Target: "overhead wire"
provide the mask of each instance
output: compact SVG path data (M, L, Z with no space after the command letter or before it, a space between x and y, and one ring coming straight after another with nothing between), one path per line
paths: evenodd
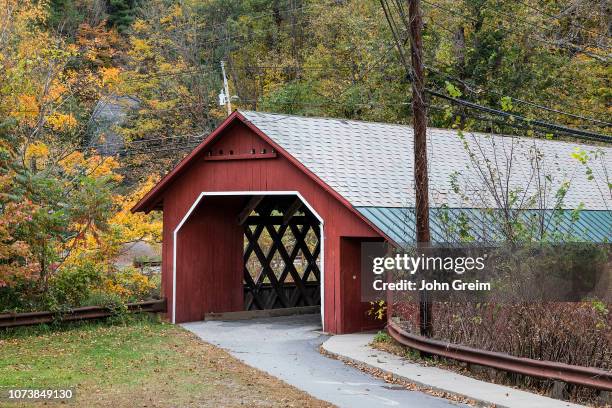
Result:
M612 137L608 135L572 128L554 123L552 123L537 119L532 120L525 117L465 100L458 98L449 96L442 92L426 87L424 91L433 96L444 99L452 103L491 114L503 117L513 122L518 121L531 126L542 128L565 134L575 138L592 141L594 140L608 143L612 143ZM391 13L387 1L387 0L380 0L386 13ZM389 22L389 28L393 31L397 31L397 26ZM408 73L412 67L404 61L403 62ZM399 52L402 47L400 42L396 41ZM400 33L394 32L394 38L398 38ZM388 21L393 21L392 18L388 18Z
M511 100L520 104L524 104L538 109L582 120L589 122L596 123L606 126L612 126L612 123L594 118L576 114L552 108L533 102L519 98L507 95L498 91L483 88L475 84L468 83L464 80L452 75L446 73L432 66L424 65L427 70L432 71L445 77L448 79L459 82L465 85L467 90L475 94L484 93L493 94L500 97L509 97Z
M439 91L427 88L426 92L433 96L444 99L456 104L484 112L507 118L513 121L519 121L529 125L547 129L565 134L579 139L601 141L601 142L612 143L612 136L568 127L561 125L544 121L537 119L530 119L523 116L497 109L492 108L447 95Z
M541 121L528 119L517 115L484 106L457 98L450 98L446 95L437 91L428 89L428 92L437 97L445 98L451 102L492 114L504 116L513 120L519 120L546 127L550 129L580 136L602 138L607 141L610 136L594 134L593 132L583 131ZM402 42L406 41L399 36L399 30L392 16L391 10L387 2L381 1L387 19L390 25L395 28L393 31L395 41L402 60L408 66L406 58L403 52ZM522 100L518 98L512 98L513 100L530 105L536 108L589 121L596 121L607 126L610 123L595 119L553 109L528 101ZM148 75L149 78L158 77L164 77L185 74L195 74L203 72L215 73L216 69L211 67L205 70L200 68L170 73L157 73L154 75ZM246 67L235 67L239 69L293 69L293 67L255 66L250 66ZM295 67L296 70L323 70L328 69L328 67ZM398 8L401 17L405 20L405 16L401 15L402 7L400 2L396 2L394 7ZM133 81L142 80L143 77L127 79L125 81ZM184 107L174 107L167 110L176 110ZM363 104L363 106L372 106L372 104ZM484 90L487 92L494 92L496 91ZM423 1L429 4L433 4L428 1Z
M500 27L495 24L494 28L503 30L508 33L519 35L523 35L527 38L559 48L564 48L571 51L578 52L603 62L608 61L608 56L601 55L587 50L580 46L572 43L566 43L568 44L554 42L549 40L526 33L520 33L508 27ZM421 0L430 6L449 14L449 15L456 16L458 15L462 17L478 23L479 21L472 16L452 10L446 7L428 0ZM514 16L513 17L513 21L522 22L534 26L532 24ZM490 11L498 16L506 14L495 10ZM430 22L438 27L444 27L435 21ZM487 21L487 25L491 26Z
M528 0L515 0L518 2L535 11L544 16L546 16L556 20L561 21L562 18L560 17L545 11L537 7L532 5ZM572 26L599 37L612 38L609 34L596 32L580 24L576 23L572 21L568 21L567 23Z

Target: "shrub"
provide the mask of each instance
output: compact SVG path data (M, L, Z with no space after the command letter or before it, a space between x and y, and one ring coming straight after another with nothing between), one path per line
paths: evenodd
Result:
M575 365L601 368L607 370L612 370L612 316L609 312L609 306L599 301L588 301L576 303L560 302L510 304L441 302L432 303L433 336L437 339L526 358L553 361ZM401 318L403 326L413 333L418 333L418 304L401 302L393 307L394 315Z
M133 267L128 267L109 276L105 282L104 288L108 293L117 295L126 302L131 302L151 298L155 293L156 285L146 276L141 273Z
M112 312L111 320L115 323L125 323L131 318L125 303L121 297L114 293L110 293L100 290L96 290L91 292L87 299L84 300L82 306L99 306L107 308Z
M552 361L574 365L600 368L606 370L612 370L612 315L609 311L610 305L600 301L586 301L578 303L558 302L511 304L442 302L433 302L432 307L433 337L436 339L531 359ZM399 319L402 326L413 333L418 333L418 304L411 302L401 302L393 305L394 320ZM508 374L502 382L512 385L526 386L547 393L553 385L551 381L531 377ZM585 387L573 386L569 388L569 400L590 404L597 400L597 391ZM495 376L494 381L501 380Z
M51 310L55 310L72 307L76 307L81 305L85 299L89 297L93 290L101 287L104 275L101 266L91 263L85 263L84 265L72 266L60 269L48 282L49 285L47 299L47 307Z
M107 307L111 309L116 309L125 305L122 299L119 295L113 293L109 293L101 290L95 290L90 293L88 297L82 301L81 306L98 306Z
M65 266L59 269L46 281L33 280L17 278L8 286L0 287L0 312L18 312L40 311L44 310L61 313L69 309L84 306L96 305L112 307L116 307L125 303L160 297L160 275L149 277L140 273L137 269L130 267L123 270L107 272L103 264L91 262L85 262L80 264Z
M36 309L41 304L41 295L39 290L37 281L29 279L17 277L9 286L0 287L0 313L7 312L22 312Z
M379 331L374 337L373 340L378 343L384 342L388 342L392 339L391 338L387 333L383 331Z

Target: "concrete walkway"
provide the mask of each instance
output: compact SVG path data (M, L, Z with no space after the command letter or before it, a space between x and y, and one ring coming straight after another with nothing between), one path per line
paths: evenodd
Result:
M323 349L339 358L368 366L372 368L379 369L402 380L442 391L464 396L486 405L493 405L497 407L520 408L550 408L569 407L576 408L581 406L504 386L485 382L450 371L434 367L421 366L410 362L397 356L380 350L374 349L369 346L373 339L373 334L350 334L348 335L333 336L323 343Z
M341 407L356 408L397 407L440 408L457 407L457 404L419 392L406 390L405 388L386 383L340 361L326 357L320 353L319 346L330 337L320 333L320 315L304 315L298 316L267 318L239 321L211 321L182 324L186 329L191 331L204 340L227 350L233 355L247 364L262 370L316 397Z

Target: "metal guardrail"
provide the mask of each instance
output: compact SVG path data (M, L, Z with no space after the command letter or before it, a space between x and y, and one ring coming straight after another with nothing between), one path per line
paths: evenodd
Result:
M584 386L601 390L612 391L612 372L594 368L570 365L561 363L517 357L502 353L482 350L427 338L407 332L390 320L386 328L390 335L401 344L426 353L465 362L489 367L501 370L539 378L562 381L568 383Z
M53 312L47 311L23 313L8 313L0 314L0 328L4 328L21 326L25 326L62 321L60 322L105 318L111 316L117 313L111 308L102 306L88 306L79 308L71 309L65 312ZM147 312L162 312L166 311L166 298L159 300L153 300L126 304L127 311L130 313Z

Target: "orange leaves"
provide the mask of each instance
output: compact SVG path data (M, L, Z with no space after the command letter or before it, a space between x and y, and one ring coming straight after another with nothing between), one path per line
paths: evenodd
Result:
M38 264L31 261L31 254L30 247L23 241L14 239L13 235L21 223L26 222L32 219L32 215L36 208L32 203L26 201L18 203L10 202L5 204L0 218L0 287L10 284L15 277L30 278L38 272L39 268Z
M109 157L93 156L88 160L87 165L90 175L96 178L101 177L107 176L111 177L114 181L121 181L124 177L115 172L120 166L119 162L113 157Z
M58 79L52 84L47 95L46 100L51 103L55 101L59 101L66 93L68 91L68 87Z
M104 67L100 69L102 86L108 86L117 85L120 81L120 77L121 69L114 67Z
M70 175L73 175L77 173L79 169L84 167L86 162L85 157L83 153L79 151L74 151L58 163L66 173Z
M93 66L104 67L110 66L110 64L117 53L117 49L120 44L120 39L115 32L106 28L106 21L102 21L98 25L94 26L84 23L80 25L77 34L76 43L79 48L80 53L84 56L85 60L89 61Z

